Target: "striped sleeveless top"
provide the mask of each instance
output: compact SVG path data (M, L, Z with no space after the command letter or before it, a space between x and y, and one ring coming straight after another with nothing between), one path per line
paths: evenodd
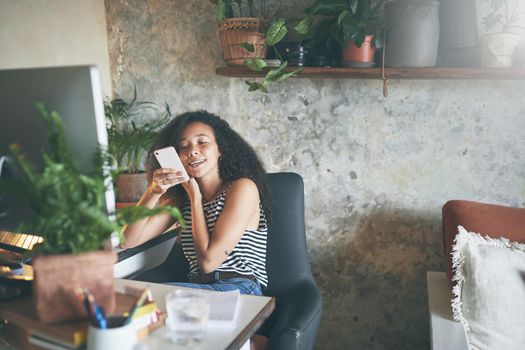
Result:
M231 272L254 275L257 280L262 286L267 287L268 282L266 268L267 228L267 223L261 204L260 206L260 215L258 228L255 230L246 230L237 244L227 258L216 271ZM184 253L186 258L189 263L189 273L196 273L201 272L199 267L195 249L193 243L191 210L190 203L187 201L183 207L182 214L187 227L181 231L181 241ZM204 215L206 220L208 231L213 234L215 222L221 213L224 206L227 189L220 193L220 195L213 200L203 205Z

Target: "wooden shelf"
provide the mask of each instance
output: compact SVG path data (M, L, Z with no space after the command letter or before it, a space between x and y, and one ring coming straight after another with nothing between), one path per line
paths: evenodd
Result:
M406 68L385 68L385 77L388 79L474 79L497 80L518 80L525 79L525 68L510 69L505 68ZM381 79L382 75L381 68L357 68L335 67L304 67L303 73L299 74L298 78L330 79ZM228 66L216 68L216 74L229 77L261 77L265 75L266 71L260 72L253 71L243 66ZM298 67L290 67L286 70L291 71Z

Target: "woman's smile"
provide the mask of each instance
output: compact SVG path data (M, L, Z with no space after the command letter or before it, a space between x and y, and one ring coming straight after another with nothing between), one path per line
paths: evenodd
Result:
M198 122L190 123L183 131L178 146L178 152L184 164L186 169L191 176L198 178L211 174L214 176L219 176L218 162L221 154L212 128L206 124Z
M188 162L187 166L194 169L200 166L205 162L206 162L206 159L198 159L196 160L195 160Z

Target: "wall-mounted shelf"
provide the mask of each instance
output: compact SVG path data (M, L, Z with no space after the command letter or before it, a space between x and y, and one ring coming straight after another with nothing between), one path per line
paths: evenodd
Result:
M388 79L462 79L509 80L518 80L525 79L525 68L508 69L486 68L385 68L385 77ZM341 79L382 79L382 72L381 68L357 68L335 67L304 67L303 72L297 77L302 78ZM263 77L267 72L255 72L243 66L228 66L226 67L220 67L215 70L218 75L230 77ZM289 67L288 72L298 68L296 67Z

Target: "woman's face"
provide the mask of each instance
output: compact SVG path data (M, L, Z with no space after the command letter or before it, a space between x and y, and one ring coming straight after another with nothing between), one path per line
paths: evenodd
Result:
M177 146L179 156L186 170L191 177L200 178L210 174L219 175L219 158L221 155L213 130L209 125L199 122L194 122L187 125L183 130Z

